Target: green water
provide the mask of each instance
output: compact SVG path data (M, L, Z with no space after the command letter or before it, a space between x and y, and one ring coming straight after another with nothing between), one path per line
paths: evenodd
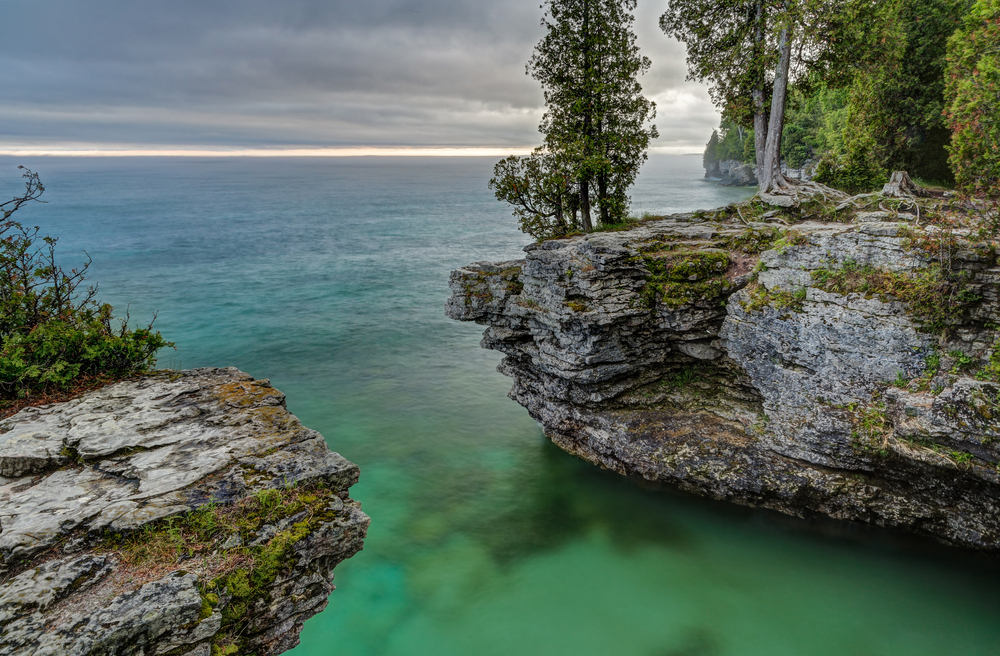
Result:
M288 395L288 407L362 469L362 480L351 492L373 519L364 551L336 568L337 589L327 610L307 623L295 656L500 655L746 656L999 654L1000 650L996 564L892 534L830 522L808 522L646 488L570 457L549 444L524 410L505 397L510 382L493 371L501 356L478 349L481 327L444 318L447 271L474 260L516 258L526 241L486 188L491 160L168 160L40 159L24 163L42 172L50 203L23 210L21 218L62 237L61 248L69 260L88 250L103 297L143 319L158 309L157 326L179 346L160 360L170 366L236 365L257 377L268 377ZM700 183L699 158L661 158L644 169L635 193L637 211L676 211L721 205L748 193ZM16 190L12 162L0 160L5 196Z

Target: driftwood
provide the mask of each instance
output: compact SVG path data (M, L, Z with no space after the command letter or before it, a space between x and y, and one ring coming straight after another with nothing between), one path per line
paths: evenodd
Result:
M903 171L897 171L892 173L890 179L884 186L881 193L883 197L902 198L926 197L930 196L929 192L913 182L907 172Z

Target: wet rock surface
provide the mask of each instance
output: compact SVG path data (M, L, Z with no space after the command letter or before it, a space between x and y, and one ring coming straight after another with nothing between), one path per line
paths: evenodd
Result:
M326 607L335 565L359 551L370 520L347 492L360 476L357 466L329 450L320 434L305 427L285 409L284 396L269 384L229 367L157 374L112 385L68 402L24 410L0 424L0 654L211 654L212 644L248 649L259 654L278 654L296 645L303 621ZM241 507L237 533L203 530L197 552L179 536L180 548L168 560L126 555L140 553L144 534L157 541L181 531L192 512L220 512ZM293 509L297 514L260 527L248 513L258 506ZM253 595L234 587L242 570L253 587ZM240 627L241 635L222 637L225 625Z
M506 354L498 370L514 379L510 397L526 407L553 441L567 451L614 471L666 483L690 492L802 516L815 513L909 530L962 546L990 550L1000 549L1000 447L1000 386L988 378L1000 371L996 324L999 272L993 258L970 248L955 254L948 264L961 275L969 302L941 325L931 324L890 293L833 292L821 274L833 270L876 271L884 278L925 275L934 262L911 244L923 229L904 224L905 215L853 216L842 222L803 221L790 225L777 215L758 222L698 212L648 221L626 231L594 233L527 246L525 259L499 263L479 262L452 272L448 316L486 325L482 346Z

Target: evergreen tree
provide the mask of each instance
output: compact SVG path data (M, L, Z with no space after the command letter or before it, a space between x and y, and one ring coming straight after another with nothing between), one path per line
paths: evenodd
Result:
M950 150L950 161L955 174L956 186L964 192L996 200L1000 195L1000 53L1000 0L978 0L948 43L946 82L947 122L952 131Z
M572 163L576 178L583 229L592 230L592 206L596 204L601 224L607 225L624 221L628 208L627 189L632 185L642 163L646 160L649 141L658 136L655 126L647 124L655 115L655 105L644 97L637 77L650 68L651 60L639 54L632 28L636 0L548 0L542 24L547 30L527 66L527 72L542 84L547 110L540 126L546 151Z
M950 181L946 147L950 135L944 119L945 57L948 40L961 23L961 18L968 10L971 0L893 0L879 5L878 34L852 83L848 122L844 134L845 150L855 154L846 161L845 166L871 170L873 178L868 185L872 187L882 183L891 171L900 170L931 180ZM857 155L872 161L869 166L855 160Z

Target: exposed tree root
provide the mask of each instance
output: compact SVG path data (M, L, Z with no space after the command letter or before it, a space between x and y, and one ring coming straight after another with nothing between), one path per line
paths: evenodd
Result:
M786 207L798 206L804 200L810 200L816 197L821 197L826 203L849 201L851 197L845 193L814 181L802 181L792 180L781 174L775 176L772 189L768 192L760 192L759 196L763 202L773 206Z
M738 204L735 206L740 219L745 225L750 225L747 221L743 216L739 206Z
M881 198L880 192L871 192L869 193L859 194L848 198L840 203L836 207L836 211L841 211L847 208L852 205L855 209L860 209L868 204L871 199Z

